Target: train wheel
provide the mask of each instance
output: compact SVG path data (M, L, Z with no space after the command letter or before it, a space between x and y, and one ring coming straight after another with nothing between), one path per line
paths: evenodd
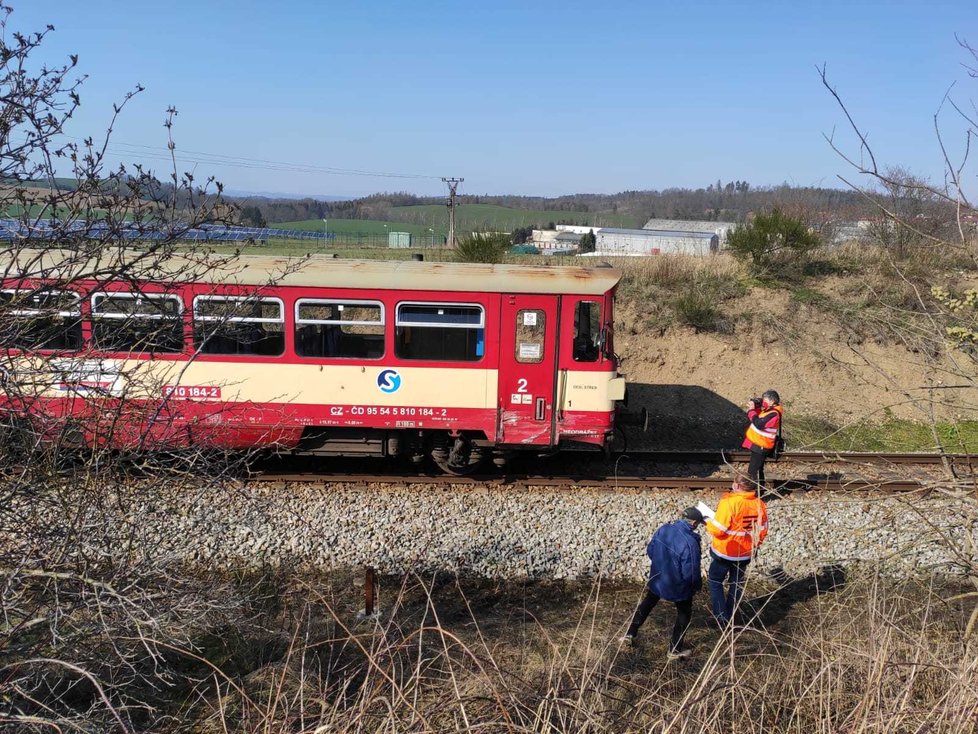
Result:
M458 476L466 475L474 472L484 463L485 453L480 447L474 447L470 441L463 435L459 435L454 438L450 450L445 443L437 443L431 454L433 461L440 469L446 473Z
M457 476L464 476L473 473L482 465L482 461L471 462L465 465L454 465L446 461L441 461L434 459L435 464L445 473Z

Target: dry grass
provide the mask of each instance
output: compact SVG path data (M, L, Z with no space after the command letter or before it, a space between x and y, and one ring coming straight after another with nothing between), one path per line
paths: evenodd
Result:
M978 246L919 247L896 257L885 248L854 242L841 247L819 250L794 274L781 280L775 273L762 280L752 278L743 264L728 254L706 257L668 255L648 258L617 258L613 264L623 272L618 300L642 315L643 326L662 332L674 326L691 326L698 330L731 333L743 325L736 315L741 309L734 300L756 289L787 289L793 293L793 302L813 307L837 320L851 334L855 344L868 339L881 344L902 343L914 351L939 352L942 345L925 343L934 333L933 313L938 309L929 292L933 285L951 286L973 277ZM780 324L790 332L791 323ZM782 316L790 322L790 313Z
M201 686L188 731L409 732L475 731L508 732L800 732L961 732L974 730L978 713L978 667L973 644L962 642L962 614L933 589L891 585L869 576L842 589L828 589L813 579L788 581L754 600L760 616L751 626L722 634L707 627L700 596L690 637L698 652L692 660L669 664L662 658L672 616L671 604L652 613L638 650L623 650L617 643L638 589L542 585L494 587L488 582L464 584L452 579L418 579L388 594L390 607L380 623L354 623L349 603L318 584L307 583L295 591L305 599L301 614L281 630L288 643L281 658L240 679L214 672L211 682Z
M621 258L612 263L623 272L618 298L624 303L634 305L637 312L644 315L648 326L662 330L674 325L690 326L700 331L731 331L732 325L722 308L722 303L746 292L746 273L740 263L728 255L705 257L674 255L665 255L648 258Z
M742 264L730 255L721 254L715 256L705 257L686 255L664 255L652 257L618 258L609 258L610 263L622 272L622 289L653 283L663 288L674 289L685 287L704 275L726 281L736 281L747 276Z

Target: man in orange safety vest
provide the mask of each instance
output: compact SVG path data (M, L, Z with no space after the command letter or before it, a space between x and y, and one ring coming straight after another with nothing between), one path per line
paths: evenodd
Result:
M742 447L750 451L750 461L748 469L748 478L759 492L763 491L765 479L764 472L764 464L767 458L775 453L775 449L780 436L783 411L778 393L773 390L766 390L760 399L754 397L748 404L748 425Z
M708 573L708 583L713 615L721 627L729 624L743 592L745 572L753 554L768 535L767 505L755 494L752 484L735 480L730 491L724 494L720 500L713 516L706 519L705 526L712 538L710 552L712 561ZM729 576L729 590L724 595L724 583Z

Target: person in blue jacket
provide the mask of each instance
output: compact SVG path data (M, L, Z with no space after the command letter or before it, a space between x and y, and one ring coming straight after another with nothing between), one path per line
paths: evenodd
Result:
M655 532L647 546L646 552L651 562L649 578L645 594L622 641L627 644L633 644L639 629L660 599L664 599L675 604L677 612L668 654L669 658L688 657L693 650L682 641L691 621L693 596L702 586L700 563L701 558L700 537L696 529L705 519L696 507L688 507L682 513L680 519L663 525Z

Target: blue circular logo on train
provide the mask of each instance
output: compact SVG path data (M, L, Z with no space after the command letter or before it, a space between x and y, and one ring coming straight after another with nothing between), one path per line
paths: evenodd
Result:
M396 392L401 387L401 377L397 371L393 369L385 369L378 374L377 379L377 384L381 391L388 394Z

